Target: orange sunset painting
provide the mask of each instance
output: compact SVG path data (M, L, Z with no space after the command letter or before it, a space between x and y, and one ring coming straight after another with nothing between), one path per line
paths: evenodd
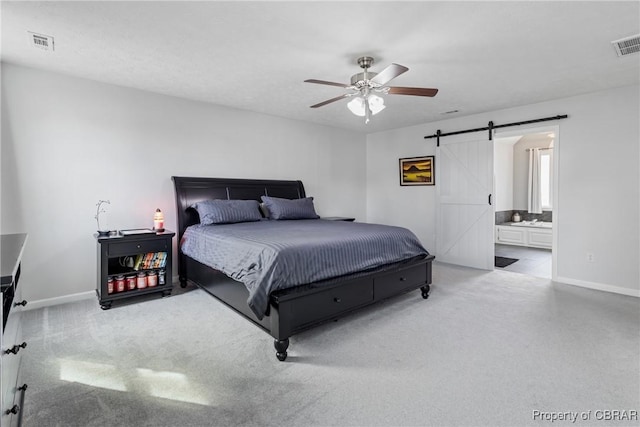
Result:
M400 159L401 177L401 185L434 185L434 177L433 156L427 156L429 157L410 158Z

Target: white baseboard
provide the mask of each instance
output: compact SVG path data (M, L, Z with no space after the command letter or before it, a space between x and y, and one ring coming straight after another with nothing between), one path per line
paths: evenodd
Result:
M29 310L52 306L67 303L89 299L96 298L96 294L95 290L90 291L57 297L33 301L29 301L27 305L24 308L24 310Z
M592 289L602 291L626 295L636 297L640 297L640 290L636 290L613 285L604 284L595 282L584 281L580 280L563 277L557 277L554 281L570 285Z
M95 290L91 291L84 292L52 298L33 301L29 301L27 305L24 308L24 310L28 310L58 305L61 304L79 301L93 298L97 298ZM173 283L177 283L179 279L178 275L173 276Z
M585 281L563 277L557 277L555 282L581 287L602 291L626 295L640 298L640 290L635 290L627 288L594 282ZM94 298L96 297L95 291L89 291L58 297L33 301L29 301L23 310L29 310L52 306ZM178 276L175 276L173 283L178 282Z

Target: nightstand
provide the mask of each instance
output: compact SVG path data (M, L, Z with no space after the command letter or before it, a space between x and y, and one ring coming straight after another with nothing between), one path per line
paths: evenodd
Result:
M344 221L351 222L355 221L355 218L351 217L339 217L336 216L332 217L321 217L320 219L335 221Z
M170 295L172 291L172 239L176 233L166 230L162 232L155 232L125 235L114 233L106 237L93 236L97 239L97 284L96 291L101 308L105 310L111 308L113 302L135 296L158 292L162 292L164 297Z

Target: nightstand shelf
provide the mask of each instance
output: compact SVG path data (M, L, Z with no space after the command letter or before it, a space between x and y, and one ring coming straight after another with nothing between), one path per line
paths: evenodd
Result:
M95 235L97 242L98 270L96 291L101 309L110 309L114 301L157 292L162 292L164 297L170 295L172 291L172 239L175 233L165 230L164 232L123 235L118 234L102 237Z

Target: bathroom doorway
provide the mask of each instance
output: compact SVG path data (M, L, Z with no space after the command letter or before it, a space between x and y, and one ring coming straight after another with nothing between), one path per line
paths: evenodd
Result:
M495 243L496 269L526 274L532 276L553 279L556 275L557 213L557 179L558 157L559 129L557 125L537 128L500 132L495 135L494 162L495 226Z

